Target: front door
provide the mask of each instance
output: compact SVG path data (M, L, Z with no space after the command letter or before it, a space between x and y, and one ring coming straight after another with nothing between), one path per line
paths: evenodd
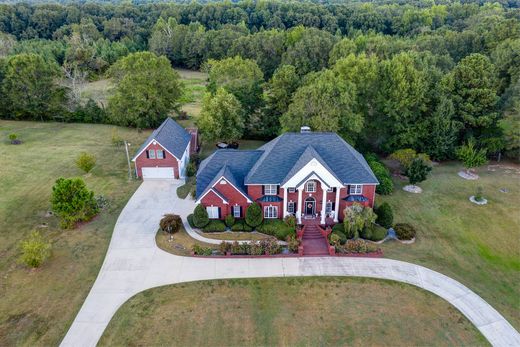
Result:
M305 214L308 215L314 215L315 213L315 202L314 198L307 198L305 201Z

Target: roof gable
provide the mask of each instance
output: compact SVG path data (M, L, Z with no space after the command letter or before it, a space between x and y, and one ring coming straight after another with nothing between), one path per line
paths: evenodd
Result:
M190 142L191 136L186 130L171 118L167 117L163 123L155 130L152 133L142 145L132 160L134 161L154 140L162 146L162 147L179 160L181 159L186 149Z

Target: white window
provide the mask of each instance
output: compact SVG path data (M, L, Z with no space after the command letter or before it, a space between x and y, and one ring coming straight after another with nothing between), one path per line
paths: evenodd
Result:
M264 218L270 219L277 218L278 216L278 207L276 206L265 206L264 209Z
M333 208L333 203L331 201L327 201L329 202L326 202L326 213L328 214L332 212Z
M316 182L313 180L311 180L306 183L306 192L316 192Z
M289 193L294 193L296 191L295 187L289 187L288 190Z
M158 150L156 151L157 157L157 159L164 159L164 154L162 150Z
M233 216L236 218L240 218L241 216L241 207L239 206L233 206Z
M277 185L264 185L264 194L267 195L277 195Z
M289 203L288 201L287 208L287 212L292 214L295 213L295 202L291 201Z
M149 155L150 160L151 159L155 159L155 150L151 149L153 150L150 150L148 151Z
M359 184L352 184L354 185L350 185L349 194L354 195L358 195L362 194L362 188L363 186Z
M219 217L219 208L214 206L209 206L211 207L206 207L207 212L210 219L218 219Z

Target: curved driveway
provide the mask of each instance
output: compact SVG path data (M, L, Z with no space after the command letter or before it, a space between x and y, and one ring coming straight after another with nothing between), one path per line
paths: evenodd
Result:
M481 298L462 284L446 276L418 265L390 259L351 258L341 257L248 258L232 259L201 258L176 256L160 250L155 243L155 236L161 216L165 213L174 211L184 217L193 211L194 202L177 198L176 189L180 183L161 181L147 181L142 183L123 210L117 221L105 259L94 285L60 346L95 346L112 317L120 306L132 296L144 290L163 285L200 280L236 278L300 276L353 276L379 278L409 283L438 295L460 310L494 346L520 346L520 335L500 314Z

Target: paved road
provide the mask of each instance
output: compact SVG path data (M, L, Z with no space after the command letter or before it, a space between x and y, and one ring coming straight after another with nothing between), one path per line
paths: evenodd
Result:
M174 256L159 249L155 243L155 236L160 218L165 213L174 211L184 217L193 210L193 202L178 199L175 191L179 183L160 181L146 181L140 186L123 210L117 221L106 257L94 285L60 346L95 346L112 317L120 306L132 296L144 290L163 285L200 280L235 278L301 276L355 276L387 279L408 283L437 294L459 309L481 332L494 346L520 346L520 334L494 309L485 301L462 284L442 274L414 264L388 259L349 258L339 257L228 259L201 258Z

